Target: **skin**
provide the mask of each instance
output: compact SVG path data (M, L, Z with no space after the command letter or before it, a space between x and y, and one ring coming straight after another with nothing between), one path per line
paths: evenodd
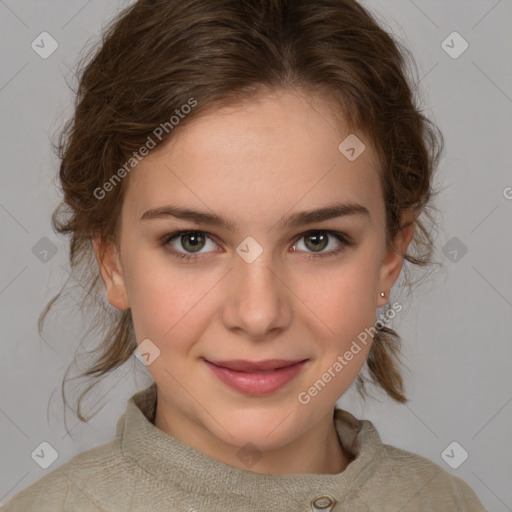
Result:
M131 308L137 342L149 338L160 350L160 355L147 367L158 387L155 426L192 447L227 464L259 473L286 474L307 473L334 474L344 470L352 458L341 447L332 418L336 402L355 380L369 353L370 342L306 406L297 399L300 392L307 391L349 347L358 334L376 323L376 309L384 305L403 265L403 255L414 232L409 224L396 237L396 251L386 246L384 202L378 176L379 164L374 148L364 133L355 132L367 147L355 161L349 161L337 147L351 132L345 122L332 118L332 106L304 93L283 90L254 97L250 101L201 115L175 133L172 139L150 153L131 171L121 214L119 246L96 238L92 241L110 304L121 310ZM256 361L273 358L310 359L300 374L283 388L267 396L250 396L223 385L202 359L212 360L241 359ZM367 207L371 218L354 215L340 217L291 228L282 228L277 222L282 216L349 200ZM140 221L144 211L169 204L218 214L239 224L234 233L225 228L171 217ZM175 230L199 230L206 236L195 261L187 262L177 259L158 241ZM337 231L351 236L355 245L344 247L332 234L318 249L304 233L310 230ZM264 251L254 262L248 264L235 250L248 235L254 238ZM257 447L262 458L249 469L237 455L248 442ZM184 254L194 254L189 238L178 237L167 245ZM340 254L311 259L312 254L324 254L342 246Z

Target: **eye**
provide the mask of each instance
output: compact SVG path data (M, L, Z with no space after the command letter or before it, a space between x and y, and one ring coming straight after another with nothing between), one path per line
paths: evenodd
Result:
M305 244L297 243L293 245L293 250L304 250L299 246L304 245L306 252L312 251L312 254L308 254L308 258L327 257L336 255L347 247L353 245L353 241L345 234L338 232L322 230L315 230L302 234L300 239L297 241L305 240ZM335 239L334 247L329 250L324 252L324 249L332 245L329 239Z
M194 230L178 231L168 234L161 239L160 243L172 256L182 260L193 261L199 258L201 253L215 252L218 246L210 237L206 232ZM306 240L305 246L305 250L300 247L301 243L295 243L292 247L294 252L299 251L308 253L307 258L314 258L334 256L340 253L347 247L354 245L354 242L348 236L343 233L325 230L314 230L301 234L297 241ZM334 247L327 251L323 250L333 244L330 242L335 240ZM203 251L203 249L208 249L208 241L211 243L210 250Z
M211 249L215 250L217 246L210 238L207 234L201 231L178 231L165 236L161 242L164 247L175 256L180 259L192 260L197 258L196 254L201 254L202 249L207 246L207 241L209 240L211 244L210 250ZM211 251L203 251L207 253ZM183 249L187 252L182 252Z

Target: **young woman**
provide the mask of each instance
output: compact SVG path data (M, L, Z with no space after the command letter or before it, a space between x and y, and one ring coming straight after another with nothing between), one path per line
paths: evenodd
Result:
M125 9L107 30L103 43L81 74L76 111L62 138L60 178L65 200L54 216L55 229L70 236L70 262L92 295L106 295L113 312L88 377L100 378L135 355L145 364L155 383L130 398L113 441L81 453L16 495L2 508L6 511L325 511L484 511L472 488L429 460L382 443L373 424L337 407L336 402L355 381L363 393L368 379L401 403L406 400L398 363L399 336L375 316L381 307L391 314L402 305L390 302L390 292L405 264L428 266L433 245L429 227L433 176L442 148L442 136L416 106L407 75L406 51L354 0L190 0L140 1Z

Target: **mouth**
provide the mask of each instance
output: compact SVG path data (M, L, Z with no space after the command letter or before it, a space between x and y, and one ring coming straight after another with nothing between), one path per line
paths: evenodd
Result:
M282 388L298 375L303 369L308 359L296 360L281 360L275 359L256 362L242 360L220 361L212 362L205 359L204 362L213 372L219 380L231 388L241 393L252 395L264 395L272 393Z

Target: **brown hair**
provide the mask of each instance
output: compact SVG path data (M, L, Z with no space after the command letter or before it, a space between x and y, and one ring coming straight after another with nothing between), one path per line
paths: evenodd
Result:
M352 129L360 129L369 136L379 154L386 215L387 241L392 243L401 226L401 213L410 208L414 213L415 234L404 260L422 267L432 264L433 240L429 227L436 226L432 213L433 175L444 146L442 134L420 111L407 76L416 70L410 52L379 25L375 18L354 0L164 0L141 0L123 10L106 29L100 48L81 63L74 115L64 127L55 150L61 160L59 177L64 199L52 216L53 229L62 234L70 234L70 261L73 277L85 287L85 299L96 305L93 330L99 330L101 341L91 353L96 359L81 376L94 380L78 399L77 416L87 422L80 409L83 397L107 374L127 361L137 347L130 310L118 311L106 304L100 272L92 250L91 237L96 234L116 242L120 210L129 175L116 182L100 200L96 191L111 179L146 142L160 125L168 126L158 143L167 141L177 129L209 110L249 99L258 92L290 88L318 94L337 106ZM365 395L365 381L376 383L398 402L406 402L399 366L400 336L384 325L376 330L367 362L367 375L359 374L356 386ZM192 98L197 104L172 127L168 121L176 110L189 103ZM48 312L65 287L47 305L39 320L40 331ZM64 388L68 371L60 387L66 404Z

